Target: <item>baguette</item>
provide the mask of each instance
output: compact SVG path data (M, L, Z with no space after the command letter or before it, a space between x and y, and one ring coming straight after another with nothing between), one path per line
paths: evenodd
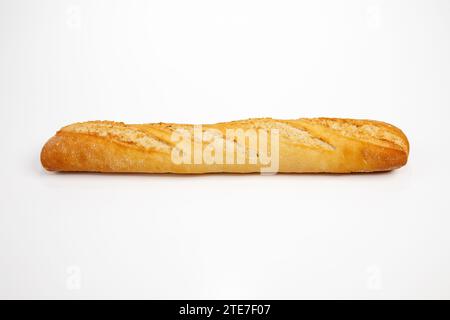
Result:
M342 173L388 171L404 166L407 162L409 151L409 141L401 130L389 124L380 121L326 118L305 118L294 120L276 120L269 118L260 118L198 126L167 123L134 124L106 121L94 121L72 124L62 128L44 146L41 153L41 164L48 171L142 173L173 173L180 174L278 172L287 173Z

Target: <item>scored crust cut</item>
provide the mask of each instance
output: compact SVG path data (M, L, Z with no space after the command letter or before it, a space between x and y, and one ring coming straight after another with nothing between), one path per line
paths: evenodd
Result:
M44 168L50 171L123 172L196 174L225 172L232 173L245 173L260 172L264 165L257 159L251 159L252 154L259 158L260 154L249 146L227 138L227 130L236 130L260 132L272 132L275 128L279 135L279 163L276 171L288 173L340 173L386 171L404 166L407 162L409 151L409 142L401 130L392 125L380 121L327 118L304 118L293 120L277 120L269 118L260 118L212 124L202 125L202 132L212 131L223 147L228 145L245 159L244 163L174 163L172 153L177 144L173 137L174 133L183 130L191 135L191 144L195 143L194 125L166 123L134 124L106 121L92 121L72 124L62 128L44 145L41 154L41 161ZM269 138L268 147L270 152L271 143Z

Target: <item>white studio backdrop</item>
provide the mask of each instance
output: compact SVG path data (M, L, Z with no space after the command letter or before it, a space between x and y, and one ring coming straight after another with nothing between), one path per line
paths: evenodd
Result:
M384 1L195 1L14 1L0 0L0 112L2 123L0 146L2 150L0 220L0 298L172 298L189 299L290 298L450 298L450 223L447 185L450 178L448 121L450 101L450 0ZM409 165L392 173L364 175L212 175L192 177L153 175L50 174L39 166L40 147L61 127L76 121L113 120L133 123L160 122L209 123L255 117L292 118L317 116L363 118L386 121L403 128L411 143Z

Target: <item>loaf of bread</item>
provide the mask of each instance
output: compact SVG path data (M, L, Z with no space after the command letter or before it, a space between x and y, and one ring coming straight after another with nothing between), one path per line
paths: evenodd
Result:
M409 152L409 142L401 130L389 124L377 121L327 118L318 118L290 120L277 120L269 118L261 118L204 125L192 125L165 123L137 124L128 124L106 121L94 121L72 124L63 128L44 145L41 154L41 161L44 168L50 171L144 173L175 173L179 174L224 173L280 172L285 173L341 173L387 171L401 167L406 164Z

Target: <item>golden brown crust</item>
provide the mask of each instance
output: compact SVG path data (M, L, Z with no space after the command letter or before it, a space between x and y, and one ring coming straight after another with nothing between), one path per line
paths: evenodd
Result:
M214 129L225 137L226 130L231 129L278 130L280 136L279 143L279 172L320 172L337 173L387 171L398 168L406 164L409 152L408 140L401 130L389 124L377 121L365 120L322 118L287 120L276 120L268 118L261 118L221 123L203 126L203 130ZM63 128L44 145L41 155L42 166L50 171L132 172L159 173L187 173L238 172L242 173L261 172L261 163L251 164L247 145L244 164L176 164L171 160L171 152L176 145L171 138L174 131L181 128L192 132L193 126L189 125L160 123L135 125L106 121L92 121L81 123L76 123ZM235 148L239 149L238 143L233 141Z

